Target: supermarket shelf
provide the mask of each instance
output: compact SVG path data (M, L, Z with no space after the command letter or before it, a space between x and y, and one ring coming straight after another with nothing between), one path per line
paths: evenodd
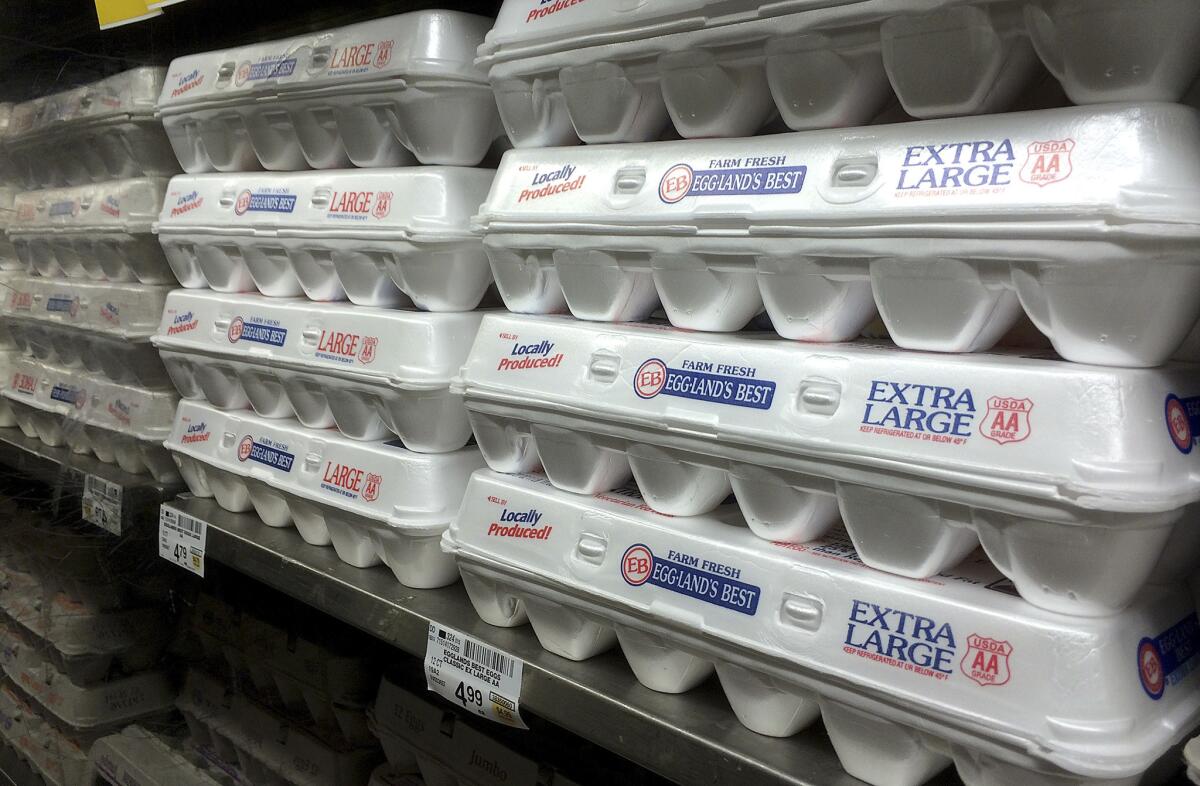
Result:
M340 561L332 549L310 546L292 529L266 528L254 514L232 514L220 508L214 501L184 496L163 505L208 523L205 559L234 568L416 656L424 658L429 622L435 621L468 634L525 662L521 707L680 784L752 783L756 786L861 786L861 782L844 773L822 728L818 727L790 739L765 738L748 730L737 721L714 682L683 695L659 694L640 685L619 653L614 652L583 662L572 662L543 651L528 626L508 630L490 626L478 619L461 585L437 590L405 589L385 568L357 569ZM959 781L948 773L928 786L945 786Z
M166 484L156 481L148 475L132 475L114 464L107 464L89 456L75 454L67 447L51 447L37 439L26 437L18 428L0 428L0 463L50 486L55 492L56 513L72 514L78 511L82 517L115 534L121 534L157 521L157 508L164 500L171 499L184 488L181 484Z

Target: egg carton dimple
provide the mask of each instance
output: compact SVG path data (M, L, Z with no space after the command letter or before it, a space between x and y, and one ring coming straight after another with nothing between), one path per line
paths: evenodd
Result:
M421 167L407 169L345 170L280 174L245 174L182 176L172 179L156 229L168 261L183 287L230 292L258 291L272 297L306 296L315 301L346 300L361 306L412 307L430 311L468 311L477 307L493 280L480 240L470 229L470 217L486 196L494 171L459 167Z
M1195 240L1200 230L1200 112L1161 103L1034 112L730 140L702 140L635 145L509 151L503 160L488 199L477 218L500 293L511 312L550 313L568 310L582 320L612 322L644 320L661 306L678 328L722 332L740 331L765 310L776 332L791 339L822 342L854 339L878 314L899 346L943 352L974 352L991 348L1025 314L1069 360L1115 366L1158 366L1183 346L1200 318Z
M394 442L365 442L346 439L335 432L308 430L295 421L263 418L248 412L225 412L206 404L185 400L180 402L173 430L166 443L188 488L197 496L214 498L221 507L234 513L255 510L266 526L295 527L304 540L313 545L332 545L340 559L359 568L385 563L405 586L423 588L445 586L458 580L452 561L439 552L439 538L453 516L470 473L483 465L483 459L474 446L443 454L417 454Z
M162 89L165 71L161 68L141 67L83 86L14 105L4 136L6 150L26 188L43 188L176 173L179 168L166 134L154 115L155 101Z
M1049 609L1082 615L1108 615L1129 602L1146 581L1172 581L1185 574L1200 545L1200 534L1192 524L1200 502L1194 363L1152 369L1119 369L1003 354L965 356L949 367L939 355L899 351L887 344L799 345L763 333L728 336L687 332L656 325L599 325L558 317L487 315L455 389L463 393L478 445L492 470L522 473L542 466L553 484L586 495L615 489L634 478L651 507L674 516L691 516L711 511L733 493L752 531L765 540L801 542L818 537L841 518L867 564L918 579L951 567L981 544L1026 600Z
M908 114L921 118L1001 112L1011 107L1044 66L1060 82L1071 102L1180 101L1200 72L1200 59L1192 43L1200 33L1200 12L1186 0L1105 0L950 0L925 4L903 0L843 0L822 5L694 2L658 3L613 14L605 5L562 9L508 0L479 52L479 63L487 69L506 130L517 148L654 140L671 127L684 138L750 136L776 117L795 130L867 124L895 96Z
M176 279L151 228L161 209L167 182L166 178L139 178L98 184L28 192L17 195L13 207L14 215L7 227L7 237L18 259L30 273L48 277L84 278L96 281L133 282L175 285Z
M397 436L408 449L420 452L446 452L462 448L472 436L461 397L449 391L449 382L466 357L482 316L479 311L445 314L366 308L346 305L178 290L168 296L159 331L153 340L178 391L185 399L206 400L222 410L252 409L265 418L296 418L309 429L326 429L336 425L344 436L367 441Z
M3 391L18 427L27 437L35 438L52 447L67 446L75 453L95 456L102 462L116 464L131 474L149 474L162 483L179 480L172 462L161 442L169 432L178 398L173 392L148 390L140 387L115 383L98 376L28 358L14 361L8 387Z
M360 786L381 759L376 749L337 746L289 723L285 719L241 695L227 693L225 687L210 676L190 669L177 704L187 723L194 745L212 750L223 761L236 764L249 783L268 786Z
M688 692L715 672L739 722L760 734L786 738L821 718L846 772L876 786L918 786L953 763L968 786L996 783L1136 784L1141 774L1174 749L1200 720L1200 679L1191 665L1200 654L1200 630L1193 598L1184 586L1146 588L1132 606L1117 614L1092 620L1043 611L1013 596L1005 578L981 557L920 583L874 571L859 561L847 537L831 537L800 546L760 541L739 524L735 510L688 520L686 527L652 511L638 497L614 493L589 497L556 490L542 478L481 472L474 475L459 516L443 543L457 557L468 594L484 622L505 627L530 623L544 649L571 660L584 660L619 645L639 682L664 694ZM1188 642L1167 667L1158 646L1178 635ZM1082 690L1101 674L1106 691ZM509 528L544 532L538 538L510 533ZM513 520L512 512L541 514Z
M287 39L177 58L170 64L157 109L180 164L188 172L325 169L349 167L390 167L413 164L478 165L500 132L495 103L483 73L472 64L474 51L491 25L489 18L452 11L432 10L404 14Z

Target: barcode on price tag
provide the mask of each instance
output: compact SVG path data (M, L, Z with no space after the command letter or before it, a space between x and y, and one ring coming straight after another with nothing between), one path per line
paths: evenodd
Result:
M102 478L90 474L85 476L82 498L82 518L91 523L119 536L122 531L122 487L118 484L112 483Z
M425 667L428 688L467 711L505 725L523 729L527 727L519 714L519 703L523 665L522 661L475 640L458 631L430 622Z
M159 546L159 556L200 576L204 577L204 556L206 540L206 523L200 520L164 505L160 509Z

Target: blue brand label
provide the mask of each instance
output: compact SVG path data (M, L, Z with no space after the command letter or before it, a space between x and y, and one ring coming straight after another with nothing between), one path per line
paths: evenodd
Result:
M725 564L683 553L669 550L666 558L656 556L644 544L636 544L626 549L621 562L622 578L633 587L649 584L739 613L753 617L756 613L761 591L759 587L740 581L741 570Z
M75 302L72 298L64 297L51 297L47 299L46 310L50 312L62 312L73 313L76 307Z
M294 211L297 199L295 195L286 193L275 193L253 192L247 190L240 193L234 205L234 211L236 215L242 215L248 212L289 213Z
M1181 398L1173 394L1166 396L1164 413L1169 436L1176 448L1185 455L1191 453L1196 441L1200 436L1200 397Z
M49 216L55 216L72 215L76 209L74 201L59 201L51 204L49 208Z
M240 337L240 340L281 347L286 343L287 329L252 323L244 323Z
M238 461L250 460L284 472L290 472L294 462L294 455L286 450L286 445L267 444L272 441L268 439L255 440L250 436L245 436L239 444L238 451Z
M253 81L269 78L276 78L289 76L294 73L297 61L294 57L286 58L275 56L251 64L246 80Z
M51 391L51 399L77 406L81 405L80 399L83 392L70 387L62 385L55 385Z
M668 204L677 202L689 196L779 195L801 193L807 172L805 165L786 165L787 156L782 155L709 160L705 169L694 169L690 165L682 163L670 167L659 181L659 199Z
M653 358L642 363L634 374L634 390L640 398L647 399L663 395L762 410L771 409L776 388L776 382L755 377L758 369L751 367L733 366L702 361L680 361L681 368L666 367L664 360Z
M1195 670L1200 661L1195 657L1200 650L1200 621L1193 612L1158 636L1142 638L1137 649L1137 665L1139 679L1144 690L1151 699L1159 700L1168 686L1177 684Z

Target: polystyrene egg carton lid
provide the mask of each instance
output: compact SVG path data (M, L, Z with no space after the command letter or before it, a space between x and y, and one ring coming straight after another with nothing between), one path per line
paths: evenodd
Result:
M161 235L188 233L228 236L246 234L268 237L302 237L359 238L377 240L451 241L471 236L470 221L491 184L495 170L462 167L433 166L409 168L331 170L307 172L180 175L171 179L156 230Z
M487 315L456 389L463 391L478 443L493 470L527 471L541 464L556 485L582 494L610 490L634 477L654 508L683 517L713 509L733 490L754 532L767 539L800 542L820 535L841 516L869 565L921 578L952 566L980 543L1030 601L1073 613L1100 614L1119 609L1146 580L1172 581L1187 571L1197 547L1192 519L1200 491L1194 436L1200 433L1196 366L1182 363L1155 369L1118 369L999 354L964 355L948 366L942 356L902 351L884 344L803 345L760 334L729 336L688 332L651 325L598 325L565 318Z
M3 604L4 611L17 622L64 654L69 655L96 654L117 654L160 641L166 636L162 610L152 608L104 611L94 610L61 594L56 594L47 603L39 599L34 603L17 605Z
M374 84L433 79L485 83L485 74L474 66L474 50L492 24L489 18L447 10L427 10L403 14L285 39L257 43L236 49L184 56L173 60L158 103L159 113L167 115L202 107L314 92L347 91Z
M911 348L958 352L987 349L1025 313L1068 360L1143 367L1161 363L1180 347L1200 317L1199 270L1193 251L1200 225L1200 112L1168 104L1137 104L1055 110L738 139L508 151L478 219L500 291L511 311L543 313L569 308L580 319L633 322L648 317L660 304L677 327L716 331L738 331L765 308L776 330L787 337L818 342L855 337L879 311L896 343Z
M920 583L864 567L844 539L832 538L797 546L762 541L742 527L734 509L681 522L651 511L636 497L615 493L589 497L556 490L540 477L475 473L458 517L443 542L456 555L476 609L492 624L518 625L527 614L544 647L575 659L587 658L619 642L640 681L661 691L681 692L705 679L715 663L724 688L741 722L767 734L785 737L815 719L819 707L835 747L849 773L877 784L918 785L954 760L967 783L1058 782L1053 775L1103 779L1137 776L1182 739L1200 719L1200 628L1191 596L1184 587L1147 588L1127 611L1099 619L1076 618L1039 610L1014 596L1008 583L982 558ZM1106 690L1085 690L1099 678Z
M169 450L234 475L262 481L270 487L347 512L412 535L432 535L444 530L458 505L463 480L483 462L474 449L434 455L412 453L393 443L352 441L333 432L306 429L295 421L265 419L247 412L225 412L203 403L185 400L179 404L173 430L165 444Z
M100 335L144 342L155 333L167 295L174 287L133 283L83 281L67 279L49 279L33 276L13 276L5 316L48 322L85 330Z
M175 694L167 674L157 671L148 671L86 687L76 685L6 627L0 629L0 636L3 640L3 670L10 678L53 716L68 728L82 732L118 727L137 718L161 713L173 705Z
M115 734L99 739L93 744L89 753L89 761L98 774L112 784L132 784L136 786L218 786L218 782L183 756L180 752L157 735L137 725L132 725Z
M95 123L120 119L153 118L156 100L162 89L165 69L158 67L138 67L86 85L17 104L13 109L4 140L9 144L19 143L31 138L36 138L47 131L82 123Z
M161 177L142 177L69 187L24 192L16 196L14 202L14 216L7 226L10 235L92 234L100 232L149 233L161 210L168 180Z
M322 374L387 385L409 390L434 390L447 387L465 360L483 314L478 312L438 313L361 307L342 304L271 298L249 294L228 294L178 289L168 295L159 329L152 342L159 348L243 360L257 364L307 370Z

